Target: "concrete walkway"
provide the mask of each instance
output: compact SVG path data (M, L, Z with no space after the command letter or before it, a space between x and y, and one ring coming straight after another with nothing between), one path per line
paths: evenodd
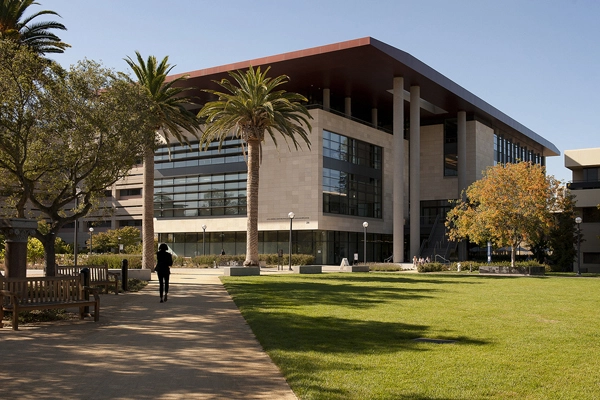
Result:
M0 395L4 398L29 399L297 399L277 368L263 350L219 280L223 269L172 269L170 294L168 302L159 304L158 283L154 280L140 292L116 295L102 294L100 322L95 323L89 318L83 321L57 321L35 325L21 324L19 332L6 327L0 330Z

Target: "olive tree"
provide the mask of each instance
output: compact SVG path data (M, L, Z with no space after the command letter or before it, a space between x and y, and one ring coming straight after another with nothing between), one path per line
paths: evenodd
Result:
M84 216L98 207L106 189L125 176L139 161L144 149L155 140L145 117L153 112L152 102L147 93L131 83L124 75L105 68L93 61L83 61L67 70L42 58L25 47L18 47L10 42L0 40L0 89L2 100L0 107L0 194L3 198L0 217L38 218L41 222L35 235L44 245L47 275L55 275L54 236L64 225Z

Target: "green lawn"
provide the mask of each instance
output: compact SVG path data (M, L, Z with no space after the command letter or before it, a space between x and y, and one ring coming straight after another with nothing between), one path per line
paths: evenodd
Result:
M530 277L486 277L475 275L463 275L375 273L338 273L318 275L272 275L256 277L223 277L223 281L262 345L280 369L296 394L301 399L599 399L600 393L600 280L596 278ZM456 340L453 344L417 342L416 338Z

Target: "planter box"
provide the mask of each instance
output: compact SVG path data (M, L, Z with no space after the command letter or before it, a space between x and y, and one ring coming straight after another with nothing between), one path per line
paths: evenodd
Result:
M260 267L225 267L224 270L224 276L259 276L260 274Z
M356 265L352 266L347 266L341 267L342 272L343 271L350 272L369 272L370 270L369 266L367 265Z
M304 274L318 274L322 273L322 266L318 265L303 265L301 266L293 266L292 268L295 273Z
M545 268L541 266L533 267L519 267L497 266L479 266L479 273L500 274L510 274L533 275L545 275Z

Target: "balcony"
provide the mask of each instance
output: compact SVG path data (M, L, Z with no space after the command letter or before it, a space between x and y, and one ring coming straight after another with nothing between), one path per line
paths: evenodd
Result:
M595 180L597 181L574 181L570 183L567 184L567 187L571 190L577 190L596 189L600 189L600 180Z

